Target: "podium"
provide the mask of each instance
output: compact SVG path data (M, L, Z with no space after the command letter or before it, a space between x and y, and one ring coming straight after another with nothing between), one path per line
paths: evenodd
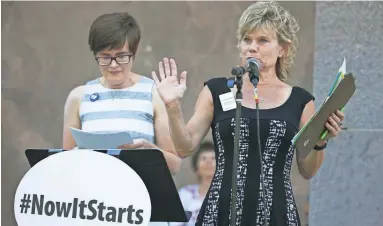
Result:
M191 212L185 211L181 201L162 152L156 149L131 149L127 150L113 149L94 149L94 151L104 153L110 155L119 159L131 167L141 178L147 189L148 190L152 206L150 222L188 222L192 214ZM65 151L69 151L71 150L59 149L27 149L25 152L26 156L31 167L32 167L40 161L54 154ZM121 178L122 181L127 178Z

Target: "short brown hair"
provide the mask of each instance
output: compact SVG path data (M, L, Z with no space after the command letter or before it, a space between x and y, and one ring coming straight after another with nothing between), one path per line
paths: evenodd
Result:
M128 41L129 49L135 57L141 36L141 31L139 26L135 19L128 13L124 12L125 13L118 13L104 14L98 17L92 24L90 28L88 41L90 49L94 55L101 51L105 49L117 49L122 48Z
M207 152L211 151L214 152L214 146L212 142L210 141L203 141L205 142L201 143L198 149L194 155L193 154L192 161L192 166L194 171L197 171L198 167L198 161L199 157L203 152Z

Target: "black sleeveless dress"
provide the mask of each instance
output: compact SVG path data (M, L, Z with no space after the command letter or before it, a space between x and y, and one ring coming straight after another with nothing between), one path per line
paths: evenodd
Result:
M267 221L269 226L300 226L300 221L291 186L290 173L294 150L291 146L291 140L298 130L301 116L305 105L315 98L307 91L298 87L293 87L291 94L287 101L279 107L259 110L260 122L260 136L262 151L262 165L264 172L264 182L268 211ZM223 111L220 101L219 95L230 92L226 78L213 78L205 83L212 93L214 105L214 118L211 126L217 162L215 174L198 216L196 226L230 226L231 210L231 185L235 124L235 109ZM256 110L242 107L242 114L240 130L240 142L238 172L237 176L238 180L236 214L236 226L260 226L264 220L264 202L262 196L260 180L260 164L257 140L257 131Z

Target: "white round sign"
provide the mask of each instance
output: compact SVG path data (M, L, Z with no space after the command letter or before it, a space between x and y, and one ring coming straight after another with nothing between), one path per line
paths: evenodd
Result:
M122 161L110 155L90 150L72 150L58 153L50 156L38 163L28 171L21 181L16 191L14 206L15 215L18 226L94 226L137 225L148 226L151 214L151 206L150 197L145 185L135 171Z

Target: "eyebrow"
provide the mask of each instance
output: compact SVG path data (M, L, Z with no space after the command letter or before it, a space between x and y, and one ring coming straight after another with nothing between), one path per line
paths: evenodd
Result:
M117 55L133 55L131 53L123 51L124 52L119 52L115 54ZM100 53L100 55L107 56L111 56L111 54L105 53Z
M270 38L270 37L266 35L262 35L257 38Z
M244 35L243 39L244 38L259 39L263 38L266 39L272 39L272 37L266 35L252 36L248 35Z

